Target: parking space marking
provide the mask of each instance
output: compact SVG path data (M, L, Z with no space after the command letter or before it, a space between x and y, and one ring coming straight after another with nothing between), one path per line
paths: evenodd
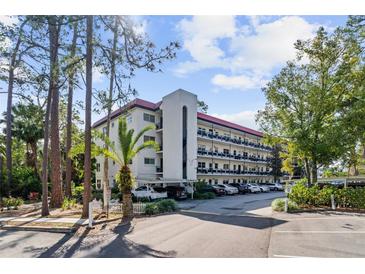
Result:
M285 255L281 255L273 254L273 257L282 258L319 258L317 257L301 256Z
M365 231L274 231L274 233L285 233L302 234L307 234L305 233L312 234L365 234Z

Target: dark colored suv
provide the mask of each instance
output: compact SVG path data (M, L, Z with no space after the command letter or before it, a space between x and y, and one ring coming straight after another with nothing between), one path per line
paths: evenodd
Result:
M184 187L178 186L167 186L166 185L165 190L167 193L168 198L177 199L175 200L180 200L187 199L187 192L186 192Z
M239 193L244 194L249 192L249 188L248 188L247 184L243 183L230 183L229 185L233 187L236 187L239 191Z

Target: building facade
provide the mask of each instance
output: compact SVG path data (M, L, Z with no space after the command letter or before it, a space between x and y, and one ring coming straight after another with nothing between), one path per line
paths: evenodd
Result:
M204 180L209 184L243 182L269 183L273 180L268 165L271 155L271 148L262 144L263 133L198 112L197 107L197 96L187 91L179 89L163 97L161 102L153 103L144 100L138 99L113 112L111 116L110 139L118 146L118 119L122 116L126 117L128 129L133 128L137 133L146 126L152 124L156 124L156 129L148 132L140 139L140 143L149 140L155 140L160 146L160 150L146 149L139 153L129 165L139 185L149 184L163 186L199 180ZM96 188L102 188L104 157L98 156L96 160ZM110 159L108 179L111 186L115 185L115 175L119 169L118 165ZM106 116L92 125L97 130L106 131ZM99 139L98 145L103 145Z

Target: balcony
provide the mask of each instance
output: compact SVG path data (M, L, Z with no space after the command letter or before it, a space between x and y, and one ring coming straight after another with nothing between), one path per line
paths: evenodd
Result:
M198 136L203 138L225 143L232 143L237 145L261 150L266 151L272 151L272 149L270 146L266 146L262 144L256 144L252 142L242 141L244 140L239 139L231 138L227 136L220 135L218 134L208 133L202 130L198 130L197 132Z
M236 176L270 176L271 174L271 172L258 171L240 170L242 171L236 170L222 169L202 168L197 168L197 175L217 175Z
M269 158L265 159L256 157L257 156L251 155L247 156L239 154L234 155L234 154L219 152L208 151L203 149L198 149L197 154L199 155L198 156L210 158L221 159L232 160L245 162L258 163L262 163L266 164L270 162L272 160Z

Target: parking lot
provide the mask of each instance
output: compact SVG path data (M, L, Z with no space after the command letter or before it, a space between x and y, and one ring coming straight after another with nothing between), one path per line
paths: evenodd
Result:
M284 196L284 192L271 192L266 193L226 196L210 200L193 201L189 200L179 202L181 210L176 213L150 217L137 218L129 225L113 227L106 225L98 235L85 234L81 235L23 231L0 231L0 257L193 257L235 258L262 257L284 258L293 257L365 257L365 217L360 214L322 212L318 213L303 213L289 214L272 212L270 205L273 199Z

